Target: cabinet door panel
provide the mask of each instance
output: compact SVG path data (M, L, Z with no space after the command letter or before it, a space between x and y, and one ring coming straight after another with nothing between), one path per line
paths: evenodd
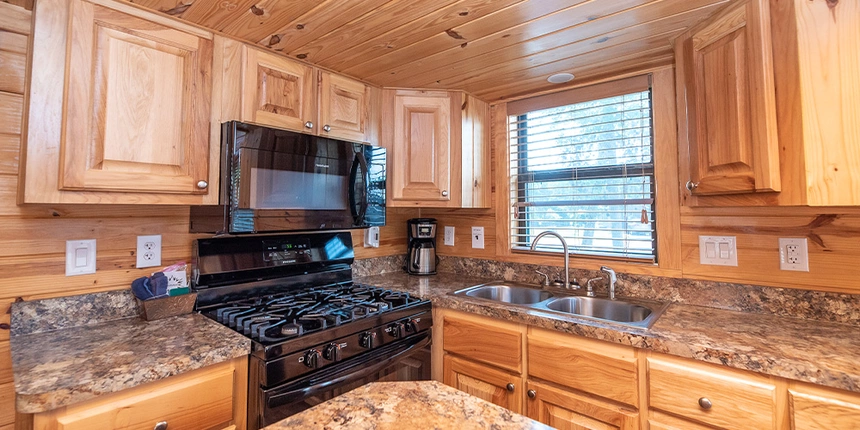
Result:
M484 400L506 408L517 413L522 413L522 381L521 377L492 367L462 359L446 354L443 360L443 380L445 384ZM507 390L508 384L513 384L514 391Z
M313 71L311 67L293 61L283 57L243 46L245 61L243 73L242 121L312 133L316 129L315 98ZM313 128L305 128L305 122L313 123Z
M767 2L763 0L750 0L723 12L708 24L692 33L680 46L679 61L687 69L686 80L690 164L690 179L698 185L692 192L697 195L710 195L774 191L780 191L780 180L776 120L775 95L769 25L767 19Z
M208 180L212 41L86 1L73 1L71 7L69 66L60 169L60 189L205 194L208 189L197 186L198 181Z
M450 177L451 173L450 98L446 96L429 96L396 94L395 98L394 127L394 148L392 158L397 174L392 174L392 199L399 200L438 202L451 202Z
M367 141L366 134L369 94L368 88L360 82L326 72L320 72L320 134L355 141ZM330 127L330 131L325 131L326 126Z
M639 421L638 413L634 410L609 404L584 395L560 389L530 380L526 389L534 391L534 398L529 398L527 405L529 417L561 430L606 430L610 429L625 430L637 429Z
M860 420L860 398L857 394L810 385L797 383L789 389L789 403L791 415L791 429L804 429L815 430L856 428Z

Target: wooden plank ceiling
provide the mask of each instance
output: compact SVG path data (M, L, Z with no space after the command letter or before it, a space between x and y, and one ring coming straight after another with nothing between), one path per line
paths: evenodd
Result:
M384 87L462 89L491 102L547 90L554 86L546 81L549 75L562 72L573 73L581 81L672 62L671 38L713 12L727 0L287 0L127 0L144 7L162 12L323 67Z

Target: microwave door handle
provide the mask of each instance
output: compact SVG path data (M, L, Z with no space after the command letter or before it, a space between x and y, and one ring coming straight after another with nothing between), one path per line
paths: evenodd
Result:
M384 369L422 349L429 345L431 341L430 335L425 334L420 340L387 356L383 359L367 367L359 365L358 370L338 375L331 378L302 388L298 388L281 393L266 396L266 403L269 408L273 408L282 405L291 403L297 399L309 397L318 393L328 391L342 384L362 379L374 374Z
M366 188L361 194L361 202L358 202L360 206L357 212L355 208L356 202L356 190L359 167L363 178L363 182L365 189L368 185L368 176L367 161L364 153L360 151L356 153L356 162L354 162L351 172L350 185L350 207L354 220L354 225L358 226L363 224L368 206L368 192Z

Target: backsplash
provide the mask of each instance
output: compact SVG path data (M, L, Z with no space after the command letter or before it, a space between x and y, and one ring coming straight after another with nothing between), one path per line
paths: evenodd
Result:
M138 305L130 289L119 290L40 300L14 302L11 308L11 336L17 336L44 332L67 328L83 326L135 317L139 315Z
M666 277L629 274L617 272L616 294L620 297L628 297L746 312L784 316L841 323L860 324L860 295L856 295L816 291ZM548 274L551 279L563 278L561 267L518 263L452 256L440 256L437 271L489 279L501 279L538 285L542 277L534 271L538 270ZM405 255L397 255L355 261L353 268L354 276L359 277L402 271ZM595 282L595 290L598 296L608 296L607 276L597 271L572 268L569 276L583 285L587 279L602 277L603 281Z

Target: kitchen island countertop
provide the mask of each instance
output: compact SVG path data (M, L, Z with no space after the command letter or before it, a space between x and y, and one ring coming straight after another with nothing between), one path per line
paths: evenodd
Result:
M367 384L265 428L264 430L309 429L372 429L376 430L427 429L448 429L549 430L548 426L435 381L410 381L406 382L378 382Z

